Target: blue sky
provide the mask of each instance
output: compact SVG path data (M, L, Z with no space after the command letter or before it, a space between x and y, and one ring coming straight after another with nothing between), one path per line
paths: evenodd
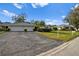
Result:
M46 24L60 25L63 24L63 19L64 19L67 14L68 16L68 14L72 8L74 5L75 7L75 3L25 3L27 4L23 3L18 4L16 3L4 3L0 4L0 20L3 22L15 22L11 20L11 17L15 15L22 14L20 13L25 13L27 16L27 21L36 20L42 20L46 22Z

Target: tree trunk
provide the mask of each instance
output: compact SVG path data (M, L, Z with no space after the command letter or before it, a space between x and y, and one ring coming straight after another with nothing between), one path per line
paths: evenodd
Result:
M77 32L78 30L78 28L74 28L76 29Z

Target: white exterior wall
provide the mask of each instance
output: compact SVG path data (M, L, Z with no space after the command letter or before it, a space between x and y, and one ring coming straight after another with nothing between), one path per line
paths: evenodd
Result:
M33 31L33 27L26 27L27 29L27 31Z
M24 31L24 29L27 29L27 31L33 31L33 27L20 27L16 26L18 27L8 27L12 30L10 31Z

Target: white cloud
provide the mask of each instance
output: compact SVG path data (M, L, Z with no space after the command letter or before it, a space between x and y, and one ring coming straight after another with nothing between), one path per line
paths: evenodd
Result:
M73 10L79 6L79 4L74 5L76 6L71 7L71 10Z
M77 4L73 7L76 8L79 6L79 4Z
M49 4L47 3L33 3L31 4L33 8L43 7Z
M64 19L66 16L60 16Z
M33 8L37 8L35 4L33 3L31 4Z
M45 21L46 25L60 25L64 23L62 22L64 21L60 20L52 19L54 20L50 19L46 19Z
M49 21L51 22L46 22L46 25L53 25L53 22Z
M17 15L14 13L10 12L7 10L2 10L2 12L1 13L7 16L11 17Z
M46 26L47 25L55 25L56 21L51 19L45 19Z
M13 4L16 8L21 9L23 8L23 5L21 4L15 3Z
M75 7L71 7L71 10L75 9L73 8Z

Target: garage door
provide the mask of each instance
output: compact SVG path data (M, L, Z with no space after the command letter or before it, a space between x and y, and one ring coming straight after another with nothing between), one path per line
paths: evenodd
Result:
M10 27L11 31L24 31L24 27Z
M27 31L33 31L33 27L10 27L11 31L24 31L24 29L27 29Z

